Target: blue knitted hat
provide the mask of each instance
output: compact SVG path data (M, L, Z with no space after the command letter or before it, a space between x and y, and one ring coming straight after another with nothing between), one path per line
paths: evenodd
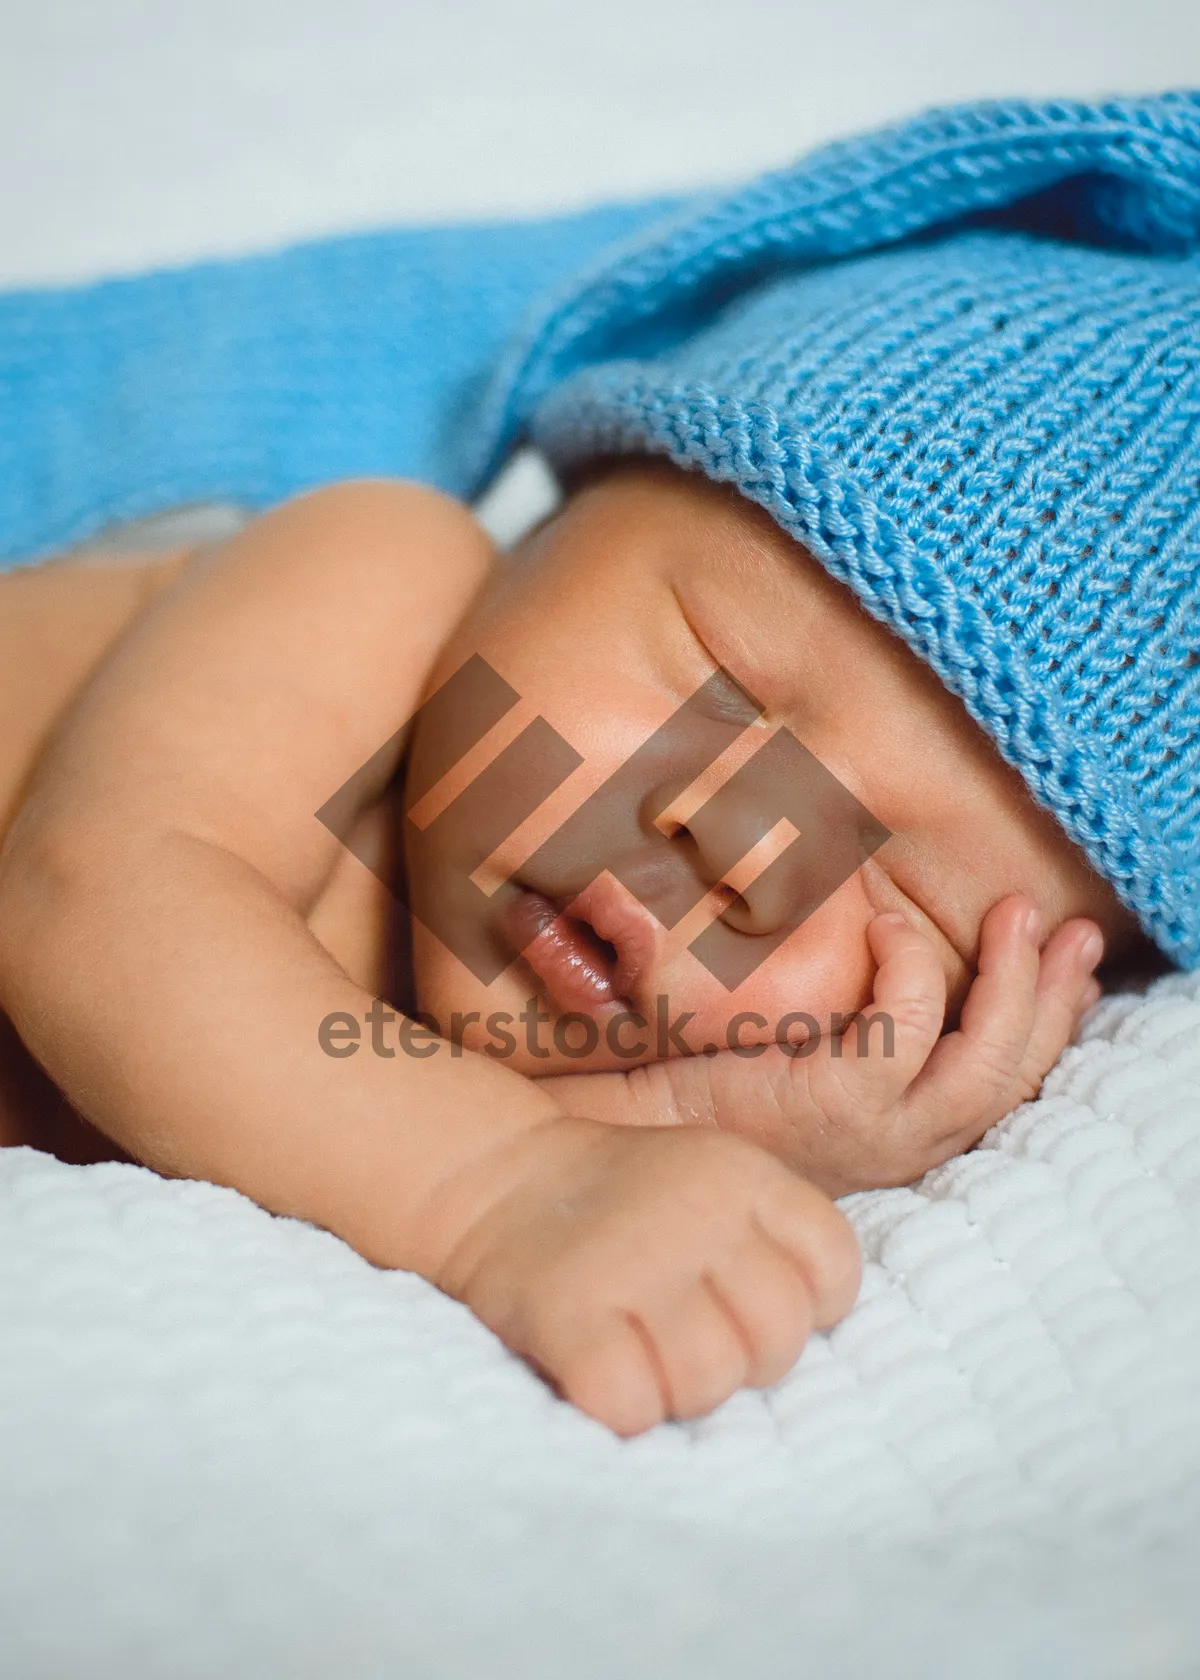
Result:
M649 451L733 485L764 508L935 669L1167 954L1184 966L1200 966L1200 94L1106 103L991 104L944 112L828 150L634 240L551 299L528 326L493 387L484 435L493 465L520 434L531 435L561 475L594 457Z

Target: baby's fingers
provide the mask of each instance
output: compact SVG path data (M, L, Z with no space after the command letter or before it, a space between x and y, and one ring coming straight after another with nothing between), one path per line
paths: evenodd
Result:
M709 1270L681 1292L662 1297L653 1289L638 1307L614 1312L575 1357L566 1360L561 1388L567 1398L620 1435L635 1435L667 1418L684 1419L706 1415L743 1385L762 1386L779 1379L795 1361L814 1324L812 1302L806 1291L797 1287L795 1273L783 1279L768 1276L761 1254L748 1279L746 1260L730 1268L728 1277ZM776 1257L776 1272L786 1273L785 1262ZM751 1286L766 1283L765 1292ZM785 1294L781 1281L792 1284Z
M841 1060L856 1062L855 1076L864 1095L872 1089L877 1097L899 1096L919 1074L941 1032L946 1009L946 982L943 967L930 940L897 912L878 915L869 925L868 938L878 966L874 982L872 1003L847 1027L840 1049ZM878 1055L880 1040L876 1020L888 1028L885 1055Z
M1032 1037L1037 1011L1037 990L1042 926L1039 912L1029 899L1013 895L991 909L982 925L977 976L964 1001L958 1030L942 1038L909 1092L909 1104L934 1104L940 1113L961 1123L968 1144L1012 1106L1011 1093L1017 1088Z
M1018 1073L1010 1107L1033 1096L1071 1039L1083 1010L1096 1000L1100 990L1091 976L1104 951L1103 936L1094 922L1077 917L1059 927L1042 950L1036 987L1034 1020Z

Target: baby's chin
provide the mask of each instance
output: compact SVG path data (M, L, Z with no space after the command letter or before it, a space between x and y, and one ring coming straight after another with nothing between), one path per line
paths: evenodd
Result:
M727 989L720 977L709 973L690 952L684 952L653 995L640 1000L643 1013L679 1023L685 1015L690 1017L677 1035L692 1053L714 1054L729 1049L747 1049L777 1041L798 1045L828 1032L870 1000L872 969L862 934L835 936L802 930L736 986ZM673 1039L666 1051L669 1055L685 1053Z

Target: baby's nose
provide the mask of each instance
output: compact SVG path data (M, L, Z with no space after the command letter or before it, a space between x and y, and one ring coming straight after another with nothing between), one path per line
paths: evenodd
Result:
M888 830L784 727L770 735L712 794L696 805L686 789L669 799L654 816L655 825L689 861L700 892L724 885L729 897L721 918L727 927L751 936L770 935L796 927L833 893L888 836Z

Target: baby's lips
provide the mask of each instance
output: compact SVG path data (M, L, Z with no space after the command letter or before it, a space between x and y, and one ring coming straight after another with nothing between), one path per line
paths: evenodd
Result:
M597 939L589 925L560 911L555 903L533 889L523 888L502 913L502 926L507 937L545 988L548 999L554 1007L562 1011L594 1013L615 1005L617 1001L613 975L614 965L604 945Z
M603 872L565 906L565 914L588 923L599 938L612 946L617 954L612 987L619 998L633 999L646 976L654 972L660 960L663 931L654 915L611 874Z

